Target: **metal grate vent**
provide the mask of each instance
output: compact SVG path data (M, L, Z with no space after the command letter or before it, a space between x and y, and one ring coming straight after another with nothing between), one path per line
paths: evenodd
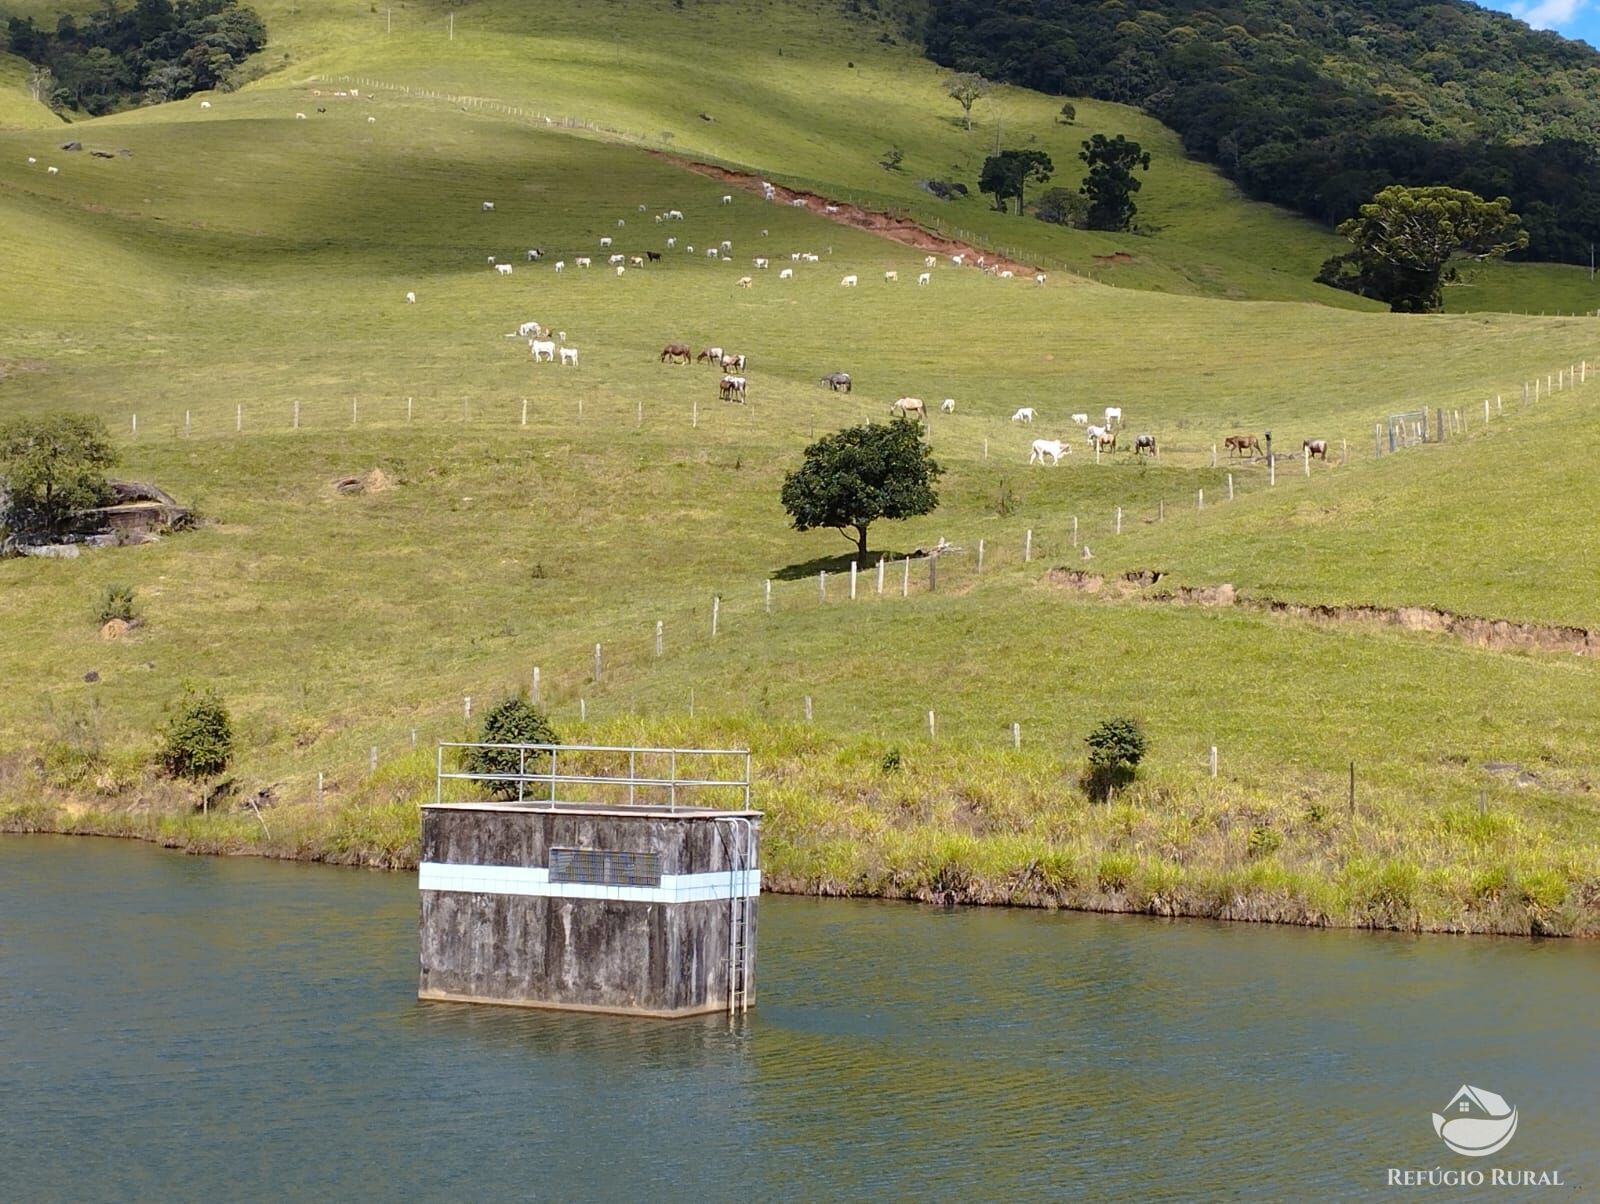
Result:
M661 880L660 855L656 852L643 852L555 847L550 849L549 880L553 883L566 883L611 886L659 887Z

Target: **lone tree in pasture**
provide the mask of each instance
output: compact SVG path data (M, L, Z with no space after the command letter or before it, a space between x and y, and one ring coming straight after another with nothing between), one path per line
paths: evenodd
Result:
M1527 246L1530 237L1504 195L1489 202L1469 191L1443 186L1413 187L1395 185L1383 189L1352 218L1340 225L1337 231L1354 243L1355 250L1324 261L1316 280L1391 304L1391 312L1428 313L1442 310L1442 283L1454 277L1453 259L1487 260Z
M1088 783L1091 792L1101 799L1108 799L1115 788L1132 780L1147 748L1147 741L1139 721L1126 717L1115 717L1102 722L1085 738L1089 749L1089 770Z
M947 77L943 82L944 90L963 108L965 119L965 129L970 132L972 128L971 112L975 102L993 92L994 84L979 73L967 72L960 72Z
M158 756L159 762L173 777L194 780L200 780L221 774L231 761L233 750L233 728L227 709L216 689L186 684L162 734L162 744Z
M1132 174L1135 168L1148 170L1151 157L1136 141L1128 140L1121 133L1111 140L1100 134L1083 142L1079 158L1088 165L1088 173L1080 190L1089 202L1084 224L1091 230L1124 231L1130 227L1137 208L1131 196L1142 188L1141 182Z
M868 423L829 434L806 448L802 465L785 477L780 498L797 531L831 527L846 535L853 530L859 558L866 560L869 524L879 519L903 519L932 512L939 502L934 482L943 473L923 439L920 423L900 418L886 426Z
M104 424L98 418L58 414L29 418L18 418L0 425L0 523L21 541L53 538L70 531L76 512L103 504L109 496L105 473L116 461Z
M1017 203L1017 215L1021 217L1024 207L1024 189L1029 182L1043 184L1051 178L1054 168L1049 155L1038 150L1003 150L986 158L979 181L979 191L995 196L996 210L1005 211L1007 199L1014 197Z
M546 715L522 697L513 695L501 701L486 714L478 739L480 743L496 745L559 743L559 737ZM546 759L536 756L531 760L516 748L471 748L466 751L462 764L467 772L483 774L517 774L519 770L531 772L539 769ZM488 784L488 791L497 797L512 798L519 794L519 783L502 781Z

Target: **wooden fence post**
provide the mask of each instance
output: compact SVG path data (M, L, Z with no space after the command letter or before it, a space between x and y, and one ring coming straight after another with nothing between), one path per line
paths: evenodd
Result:
M909 556L904 559L903 564L902 597L908 597L909 591Z
M826 602L827 597L826 592L826 570L819 570L819 597L822 602Z
M1204 510L1204 490L1202 488L1197 490L1197 510Z
M718 631L720 612L720 595L713 595L713 599L711 625L711 632L712 638L716 638Z
M540 703L540 681L541 673L540 666L533 666L531 689L531 704L537 707Z
M1115 530L1116 534L1120 535L1122 530L1122 508L1118 506L1115 513Z
M977 571L980 575L983 571L985 546L985 542L983 538L979 539L977 553Z
M1211 746L1209 753L1209 764L1210 776L1214 778L1218 776L1218 751L1217 746Z
M664 624L662 620L658 619L655 626L655 654L657 658L661 657L663 653L664 631Z
M602 649L601 644L597 642L594 647L593 654L593 680L597 683L601 680L602 660Z
M766 579L764 586L764 604L766 613L771 615L772 607L772 584L771 579Z
M1013 745L1014 749L1020 751L1022 744L1021 728L1018 722L1011 723L1011 730Z
M856 561L852 560L850 566L850 591L849 596L852 601L856 599L857 595L857 581L858 565Z
M876 591L877 595L882 596L884 585L885 567L886 559L880 552L880 559L877 564L876 581Z
M1027 563L1031 562L1031 554L1032 528L1025 529L1024 550L1024 562Z
M1228 494L1228 500L1233 501L1235 496L1234 487L1234 478L1231 472L1227 474Z
M813 707L812 698L809 694L804 697L804 716L807 723L813 722Z

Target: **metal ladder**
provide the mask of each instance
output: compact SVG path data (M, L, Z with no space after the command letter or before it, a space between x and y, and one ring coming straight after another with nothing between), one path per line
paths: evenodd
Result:
M718 821L719 827L727 825L722 837L729 856L730 904L728 965L728 1005L730 1017L749 1009L749 989L751 974L751 952L749 940L754 899L747 894L749 873L754 869L754 831L752 821L743 817L729 817Z

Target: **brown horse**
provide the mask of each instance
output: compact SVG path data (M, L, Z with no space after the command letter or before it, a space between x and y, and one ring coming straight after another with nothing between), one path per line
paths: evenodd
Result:
M1230 457L1236 454L1242 456L1247 452L1251 452L1252 458L1263 453L1257 436L1250 434L1237 434L1226 437L1224 444L1229 451Z
M1303 442L1303 453L1308 454L1310 458L1320 458L1326 461L1327 457L1327 441L1322 439L1308 439Z
M687 364L691 363L692 351L688 345L681 343L669 343L662 349L660 357L661 362L669 362Z

